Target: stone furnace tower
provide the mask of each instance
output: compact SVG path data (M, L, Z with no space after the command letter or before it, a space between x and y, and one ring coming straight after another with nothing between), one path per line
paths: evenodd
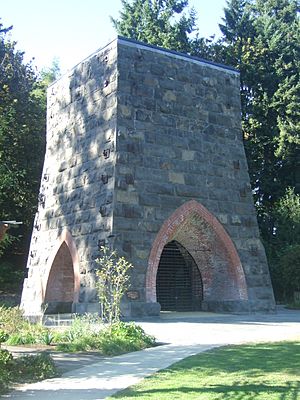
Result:
M27 315L39 315L44 304L48 305L47 312L78 312L99 311L99 306L95 289L95 260L99 255L99 247L105 244L114 247L133 264L131 287L124 298L122 309L125 316L157 315L160 309L180 311L206 310L242 312L268 311L274 309L274 299L264 249L261 243L253 203L242 138L239 84L239 73L231 68L119 37L108 45L85 60L51 86L48 91L47 147L39 197L39 206L34 225L28 262L28 277L24 283L22 305Z

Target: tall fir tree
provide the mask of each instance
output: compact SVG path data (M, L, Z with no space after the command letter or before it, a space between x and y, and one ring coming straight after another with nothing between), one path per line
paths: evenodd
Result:
M299 42L300 28L298 3L294 0L258 0L254 2L247 0L230 0L225 11L225 16L220 27L223 34L223 60L238 68L241 72L241 89L243 120L243 129L252 185L259 214L259 221L264 237L272 236L274 229L274 220L272 216L272 209L277 200L284 195L285 191L288 186L296 187L299 192L300 142L299 132L300 116L298 105L300 100L300 62L300 49Z
M31 64L25 64L23 60L23 53L15 49L16 43L10 40L8 33L12 28L5 28L0 22L0 220L8 220L17 219L23 222L23 226L14 232L22 240L15 242L7 255L12 256L12 253L22 254L26 258L26 248L37 203L37 197L45 146L45 125L46 121L45 106L35 94L38 83L37 77Z
M192 9L185 12L188 6L188 0L121 0L123 9L121 10L119 19L110 18L118 34L127 37L154 45L161 46L169 49L187 53L191 53L192 49L192 43L190 38L190 34L196 31L196 12Z

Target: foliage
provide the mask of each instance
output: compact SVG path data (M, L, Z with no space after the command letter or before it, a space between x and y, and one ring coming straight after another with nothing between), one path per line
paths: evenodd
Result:
M144 332L142 328L133 323L116 322L105 327L102 324L101 330L90 331L89 327L86 331L82 331L81 335L75 336L71 338L67 336L69 340L58 344L57 349L61 351L73 352L84 351L97 350L105 355L115 355L138 350L153 346L155 343L155 339Z
M0 286L2 290L11 291L18 289L21 285L23 281L24 277L24 273L19 269L15 269L13 264L7 261L4 261L0 262Z
M54 337L54 333L49 329L45 327L40 324L33 324L24 318L22 310L18 307L10 307L0 306L0 327L3 332L9 336L6 340L6 344L12 345L29 344L51 344Z
M22 310L18 307L12 307L0 306L0 327L9 335L19 331L21 329L29 323L24 319Z
M0 109L0 206L2 219L18 219L27 223L31 222L34 211L43 158L45 142L45 116L43 110L32 93L37 80L32 65L23 63L23 53L15 49L15 42L11 42L7 34L11 28L6 29L0 24Z
M194 399L201 400L212 400L225 399L236 400L240 399L247 400L262 400L297 399L299 392L300 346L299 342L281 342L251 345L229 346L208 351L185 359L145 379L138 384L117 393L110 398L127 399L128 400L140 398L167 400L180 399L190 400Z
M162 46L170 49L190 53L192 50L192 42L189 35L196 30L195 26L196 16L195 12L192 8L187 14L183 11L188 5L188 0L148 0L150 1L136 0L131 1L125 0L121 0L123 9L120 13L120 19L111 19L114 26L118 34L148 43L154 45Z
M54 377L58 375L57 370L52 359L48 354L44 353L32 356L25 356L17 358L13 358L11 354L6 350L0 350L0 395L6 393L10 387L17 383L32 382Z
M300 30L299 5L296 0L255 0L230 0L227 5L223 22L220 26L223 36L221 40L223 47L219 47L219 59L236 67L241 71L241 88L243 131L251 181L258 214L258 221L268 256L276 297L282 300L291 295L287 279L291 275L283 270L287 264L280 257L287 257L287 247L300 241L300 225L292 221L300 211L299 200L293 199L291 186L298 194L300 190L300 114L298 105L300 101Z
M57 376L57 371L54 363L50 355L46 353L40 353L42 354L24 356L19 358L15 360L14 365L14 371L18 377L18 381L28 382L29 381L37 381Z
M5 342L8 338L10 336L2 329L0 329L0 346L1 348L1 343Z
M18 220L23 222L22 226L15 230L11 229L6 233L5 240L0 243L0 254L10 258L13 254L18 258L22 254L22 263L26 255L33 218L37 208L37 197L44 156L45 146L46 114L46 89L49 83L59 75L59 67L57 61L54 61L52 67L47 70L43 70L39 77L31 63L25 64L23 58L23 53L16 49L16 43L10 40L9 33L13 27L4 28L0 20L0 220Z
M81 316L79 315L74 318L71 326L64 331L60 340L68 342L72 342L85 336L89 336L93 334L98 332L102 324L102 320L98 316L91 314L87 314Z
M0 363L1 369L5 367L13 358L11 353L8 350L4 349L0 349Z
M141 350L141 349L153 346L155 343L155 339L151 336L147 335L142 328L134 323L117 322L108 327L101 332L100 343L101 349L103 354L110 355L115 355L133 351Z
M0 349L0 395L5 392L8 386L8 383L11 377L11 363L13 358L11 353L4 349Z
M97 280L96 285L98 295L101 307L101 312L102 318L110 324L119 321L121 312L120 309L121 300L129 286L129 282L130 278L128 274L129 269L133 267L124 257L119 257L116 251L110 251L110 249L106 247L101 247L101 252L102 254L96 261L99 267L96 271Z
M300 195L295 193L294 189L288 188L284 196L275 203L271 213L272 225L272 233L266 243L266 247L268 254L273 284L278 299L291 301L293 297L293 292L299 288L300 254L299 237L300 239Z
M292 296L293 292L297 291L300 292L300 244L297 245L293 245L286 248L282 253L280 260L280 265L282 269L283 281L285 287L285 291L290 299Z

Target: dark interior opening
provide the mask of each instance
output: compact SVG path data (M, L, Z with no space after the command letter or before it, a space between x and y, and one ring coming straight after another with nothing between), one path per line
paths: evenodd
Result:
M161 255L160 261L157 274L156 286L157 294L157 301L160 303L162 311L196 311L201 310L201 302L203 298L203 287L200 272L194 260L187 250L176 241L173 241L166 244Z

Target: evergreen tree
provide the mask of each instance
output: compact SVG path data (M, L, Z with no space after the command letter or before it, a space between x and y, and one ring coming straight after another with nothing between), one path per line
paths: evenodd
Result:
M31 65L23 63L23 53L15 50L15 43L9 39L8 33L12 28L4 28L0 23L0 220L18 219L25 224L15 233L23 236L13 252L24 253L37 203L37 197L45 146L45 104L41 103L34 93L37 83L37 78Z
M273 205L284 194L287 187L291 186L300 189L298 180L300 156L299 147L299 120L300 82L300 49L299 45L300 31L298 8L296 0L258 0L254 2L247 0L231 0L225 10L225 16L220 27L223 34L223 60L238 68L241 72L241 88L244 137L252 184L259 213L259 221L262 232L266 240L273 233L274 221L272 214Z
M195 26L196 18L196 14L194 10L189 10L187 14L183 13L188 4L188 0L121 0L123 9L120 13L120 19L111 18L112 22L118 33L123 36L173 50L189 53L192 51L192 42L189 35L196 30Z

